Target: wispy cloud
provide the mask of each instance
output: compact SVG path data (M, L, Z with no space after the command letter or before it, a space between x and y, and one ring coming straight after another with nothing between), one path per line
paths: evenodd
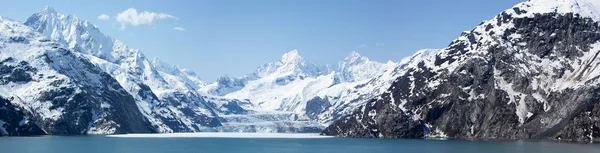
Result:
M160 19L178 19L178 18L172 15L165 13L150 12L146 11L142 12L138 12L135 8L130 8L116 15L116 21L121 24L121 29L125 29L128 25L135 26L144 25L148 25L152 24L155 20Z
M110 16L109 16L105 14L102 14L98 16L98 19L103 20L110 20Z
M357 47L358 48L367 48L369 46L365 44L362 44Z
M379 42L374 44L377 46L383 46L385 44L381 42Z
M175 27L172 29L176 30L181 31L186 31L187 29L180 27Z

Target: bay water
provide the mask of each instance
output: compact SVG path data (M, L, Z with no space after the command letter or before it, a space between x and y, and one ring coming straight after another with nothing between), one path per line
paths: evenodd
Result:
M360 139L338 138L206 138L198 138L164 137L158 138L87 136L72 136L68 137L58 136L46 136L42 137L0 137L0 153L600 153L600 145L596 144L541 141L474 141L452 140L420 140Z

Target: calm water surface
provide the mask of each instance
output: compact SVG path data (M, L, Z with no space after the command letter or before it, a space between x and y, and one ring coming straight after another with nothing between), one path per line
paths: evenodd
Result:
M82 137L0 137L0 153L221 153L340 153L600 153L600 144L592 144L563 143L553 142L527 142L523 141L503 142L465 141L410 140L353 139L332 138L318 139L273 139L211 138L116 138L97 136Z

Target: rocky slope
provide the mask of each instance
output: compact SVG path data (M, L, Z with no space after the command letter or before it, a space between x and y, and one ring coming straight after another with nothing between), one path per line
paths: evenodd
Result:
M148 133L156 131L138 109L134 99L117 81L82 55L67 48L59 43L55 43L23 24L0 16L0 131L1 135L18 136L48 134L64 135L69 134L102 134L125 133Z
M411 138L439 137L475 139L556 139L582 141L596 141L600 136L600 61L597 56L600 52L600 0L529 0L503 12L491 20L483 22L473 30L465 32L445 49L440 50L437 54L407 68L393 83L386 92L371 100L350 115L342 118L324 130L323 134L347 137Z
M406 68L411 66L434 55L439 50L431 49L426 49L416 52L414 55L404 58L397 63L391 64L389 62L385 69L368 77L369 79L353 82L343 82L332 86L319 92L318 96L311 100L307 105L307 114L324 125L328 125L332 122L346 115L351 114L353 110L365 104L368 100L378 96L386 91L387 87L391 86L393 81L407 70ZM369 65L366 67L360 66L364 64L358 64L357 67L363 67L363 70L354 68L355 70L368 71L372 71ZM313 109L316 105L318 109ZM360 73L351 73L360 75Z

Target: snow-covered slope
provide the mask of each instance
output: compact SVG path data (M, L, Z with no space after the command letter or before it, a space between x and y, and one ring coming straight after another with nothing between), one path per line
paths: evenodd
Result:
M194 132L207 130L203 127L214 127L220 125L217 117L207 105L203 98L196 92L198 87L202 82L191 72L181 70L158 61L152 62L138 50L129 48L120 41L101 33L96 26L75 16L59 13L47 6L44 10L31 16L25 24L33 28L47 37L87 56L92 62L117 79L122 86L136 99L139 108L147 119L161 132Z
M5 129L2 133L10 135L19 135L40 134L40 131L31 129L42 129L45 134L102 134L129 133L133 132L140 133L155 132L137 108L134 98L124 90L117 81L101 69L90 62L84 55L74 52L63 45L52 41L23 24L0 16L0 97L3 101L2 112L9 110L9 114L0 115L1 127L15 127L16 133L9 133ZM23 118L19 123L14 122L18 118Z

